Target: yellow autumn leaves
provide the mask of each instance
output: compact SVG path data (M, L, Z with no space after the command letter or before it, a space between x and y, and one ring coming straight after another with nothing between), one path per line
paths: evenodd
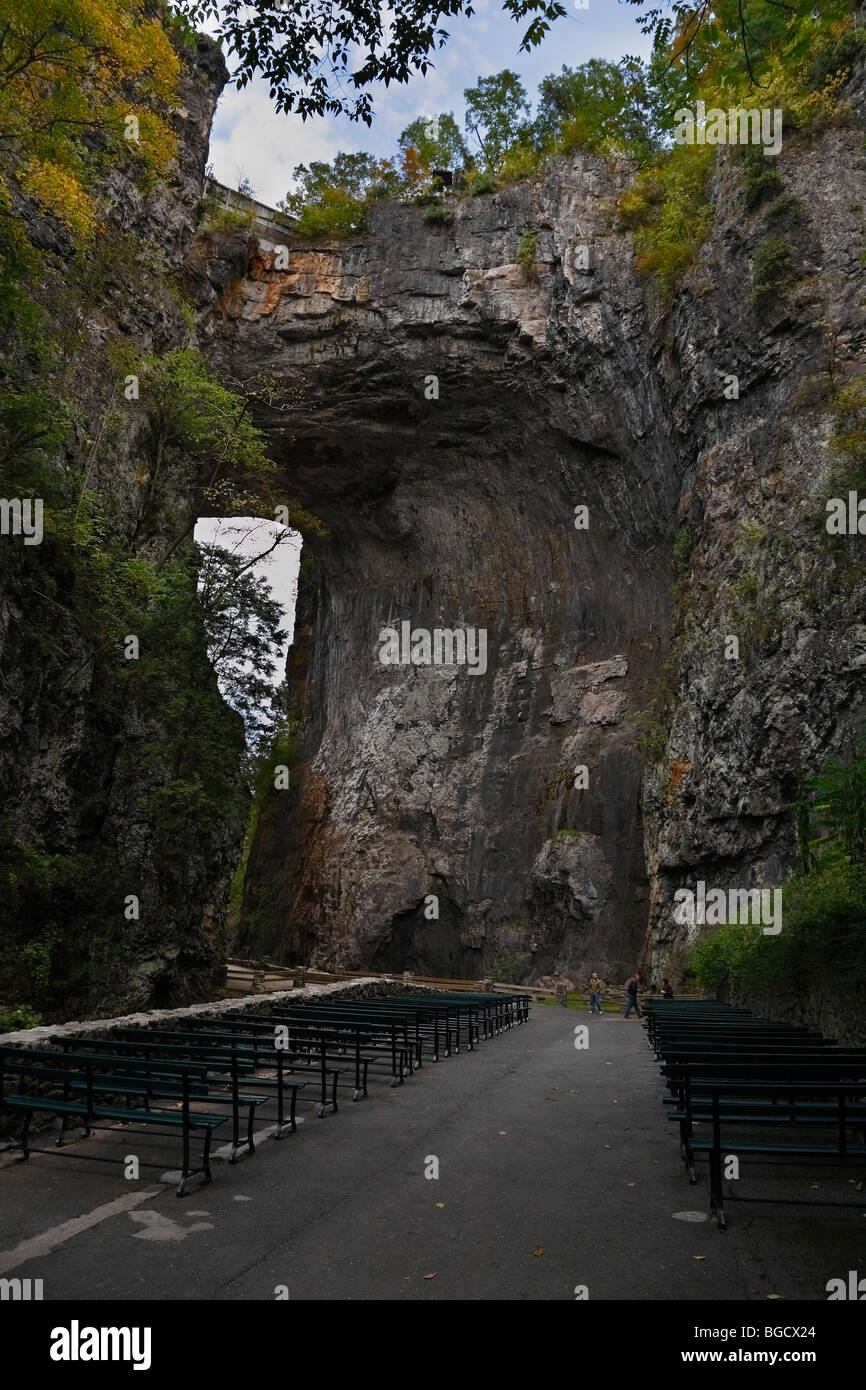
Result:
M181 64L160 18L141 0L0 0L0 149L5 184L11 177L45 211L57 217L78 241L90 239L97 228L99 215L92 191L99 173L112 165L131 169L140 183L162 172L174 153L175 138L168 118L177 98Z

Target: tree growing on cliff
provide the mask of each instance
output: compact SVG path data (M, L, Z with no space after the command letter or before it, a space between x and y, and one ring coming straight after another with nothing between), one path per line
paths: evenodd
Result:
M554 150L580 150L591 153L632 155L639 158L647 155L659 144L655 95L648 81L647 69L638 59L627 57L616 63L593 58L576 69L564 65L560 73L548 76L540 83L538 109L534 124L535 135L542 147Z
M477 142L485 168L494 172L500 165L507 150L519 142L531 143L530 107L525 89L516 72L506 69L499 73L479 79L476 85L465 90L466 110L466 128Z
M160 173L176 148L170 121L170 108L175 104L181 64L154 6L133 0L0 0L0 148L15 171L15 179L43 210L56 216L79 240L92 236L97 218L90 190L101 165L121 164L143 174ZM0 182L2 213L9 214L11 187L6 176Z
M342 151L337 153L332 161L311 161L309 166L302 164L293 169L294 186L280 203L279 207L298 219L297 231L302 235L347 236L365 231L367 203L380 198L398 198L405 190L405 181L396 170L393 160L380 159L366 152L347 153Z
M704 71L708 52L714 51L716 59L714 76L716 80L728 78L737 86L746 76L752 86L760 86L759 68L770 50L782 38L788 38L787 55L790 62L804 61L814 56L815 19L825 29L844 24L856 8L853 0L822 0L818 6L811 0L664 0L660 3L651 3L647 0L626 0L643 11L637 18L641 30L652 37L655 54L669 67L679 65L697 77ZM723 53L723 65L718 61Z
M422 177L429 177L434 168L453 169L465 164L469 156L462 134L453 113L449 111L432 118L419 116L403 129L397 142L403 156L404 174L409 175L406 165L408 155L413 152L415 164Z

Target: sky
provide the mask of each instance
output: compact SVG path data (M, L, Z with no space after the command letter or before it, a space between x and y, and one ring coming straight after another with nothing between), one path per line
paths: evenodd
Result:
M365 150L382 157L395 151L401 130L418 115L432 116L451 110L462 125L464 105L463 91L479 78L509 68L518 73L532 99L541 79L565 65L575 67L593 57L617 60L627 53L649 56L649 43L637 26L638 7L612 0L589 0L588 9L578 9L574 0L563 0L570 13L555 23L539 47L528 54L518 53L518 45L529 20L516 22L502 12L500 0L476 0L476 15L442 23L451 36L447 45L434 56L435 70L404 85L374 89L376 112L372 128L343 117L310 118L305 123L295 116L275 113L264 82L256 81L242 91L228 87L220 100L212 133L210 159L217 179L234 188L242 177L249 178L258 199L273 206L289 191L293 167L311 160L330 160L339 151Z
M517 50L528 21L517 23L501 12L501 0L474 0L477 14L445 24L451 36L448 45L435 56L435 70L402 86L375 89L376 114L372 128L344 117L300 118L275 112L266 85L258 80L242 91L227 87L218 105L208 157L218 180L234 188L247 177L258 199L273 206L287 194L294 166L314 160L331 160L337 152L365 150L382 157L395 151L401 130L418 115L432 116L452 110L462 126L464 106L463 91L479 78L509 68L518 73L532 100L541 79L565 65L575 67L593 57L617 60L626 54L649 56L649 40L641 34L636 22L637 8L614 0L589 0L588 8L577 8L583 0L564 0L570 12L556 23L540 46L527 54ZM292 632L301 544L299 535L291 540L255 571L266 575L287 616L285 627ZM229 537L214 518L202 518L195 531L199 542L214 540L229 547L239 543L237 531ZM240 545L249 556L267 547L263 522L247 519L248 537ZM279 683L285 671L282 659L276 678ZM237 518L232 525L244 526L244 519Z
M279 533L286 537L285 542L252 569L255 574L267 579L273 596L280 604L286 616L283 625L289 636L274 676L274 685L280 684L285 673L285 658L293 631L301 548L301 536L278 523L250 517L223 518L203 517L197 521L194 534L197 544L214 543L235 554L249 558L267 551Z

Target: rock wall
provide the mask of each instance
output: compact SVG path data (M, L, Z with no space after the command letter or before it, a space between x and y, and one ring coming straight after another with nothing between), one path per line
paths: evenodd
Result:
M95 1012L189 1001L210 994L224 979L226 898L240 848L247 803L241 780L242 727L220 698L201 632L191 632L182 672L190 715L173 712L174 734L168 733L163 710L146 712L130 690L122 640L106 634L86 595L103 598L102 579L109 572L119 604L126 576L105 568L108 551L128 558L160 556L196 517L197 470L192 464L156 497L151 486L145 404L124 399L124 371L139 372L142 356L190 345L190 319L175 278L201 218L201 198L210 124L227 71L216 45L205 39L184 51L185 73L173 119L178 151L165 176L143 193L129 169L113 168L97 196L103 226L94 242L77 248L62 225L16 192L15 211L39 255L41 270L35 290L49 339L66 348L61 364L74 422L49 465L44 543L27 548L5 536L0 544L0 877L3 887L0 1002L23 1000L59 1017L82 1008ZM202 718L224 748L228 793L221 823L188 823L166 835L154 824L154 796L177 776ZM41 377L38 356L12 364L6 345L1 371L4 391L35 373L33 384L50 392L59 382ZM57 534L56 507L75 515L76 533L66 544ZM143 637L150 616L145 599L130 631ZM186 642L176 628L159 637L166 647ZM138 897L138 919L124 914L127 894ZM109 354L121 345L130 354L125 369Z
M505 958L524 978L569 969L623 978L641 956L652 973L675 968L686 940L670 909L678 885L777 885L794 865L790 798L798 773L847 743L861 711L866 643L857 539L828 550L824 528L832 391L863 368L861 87L852 84L852 125L787 142L777 162L788 203L746 208L741 151L718 151L711 193L717 211L709 238L669 304L635 270L630 239L612 225L609 203L631 172L592 156L555 161L544 178L460 203L452 226L430 225L419 208L376 207L368 236L344 243L199 241L188 264L203 310L202 339L212 360L235 381L267 373L282 391L262 415L290 492L324 519L329 538L307 543L289 701L305 718L290 791L273 792L263 810L249 865L240 950L327 964L477 974ZM379 662L380 632L406 620L415 628L486 628L487 671ZM759 307L753 295L756 255L771 234L787 238L794 266L791 289ZM638 712L659 722L650 766L639 750ZM534 272L518 264L528 233L538 238ZM685 527L690 550L673 566L672 541ZM666 684L666 713L653 715L653 689ZM728 636L739 639L738 660L725 659ZM588 530L575 526L577 507L589 508Z
M862 714L866 637L858 537L829 542L823 524L834 467L832 395L864 369L862 79L851 84L852 124L787 141L776 163L789 199L746 207L740 151L719 150L710 194L717 210L708 239L669 303L635 269L631 238L617 228L610 203L633 175L627 165L584 156L554 160L542 178L457 203L453 225L432 224L420 208L377 205L365 237L317 244L197 233L209 122L226 70L204 39L190 64L177 124L181 153L167 180L145 198L120 170L108 189L111 232L131 232L195 299L199 342L227 384L271 387L270 406L259 408L286 491L323 519L328 536L306 542L287 695L302 724L291 761L292 787L266 798L250 858L237 952L315 964L467 975L628 974L641 957L652 972L674 969L688 937L670 911L676 887L776 885L794 865L790 799L798 774L847 744ZM0 787L5 805L2 837L37 876L64 857L74 881L31 928L59 971L85 968L88 1007L98 1012L200 999L219 981L225 946L225 902L239 846L241 795L212 826L193 818L169 843L155 831L149 799L172 769L141 767L140 750L155 731L121 703L122 674L98 685L96 647L57 613L69 575L37 583L16 562L0 572ZM149 507L140 417L115 419L101 349L119 336L160 353L191 339L182 307L144 257L77 306L82 337L75 363L81 423L59 471L84 468L131 557L161 550L203 503L192 468L159 508ZM383 632L484 632L484 664L382 664ZM225 738L227 779L239 788L240 730L228 731L199 635L188 683L209 709L186 732ZM787 239L793 283L759 308L752 294L756 263L770 236ZM87 917L88 872L104 851L118 864L116 919ZM61 283L69 250L53 221L23 208L52 284ZM124 891L139 893L148 910L133 924L120 916ZM29 945L24 909L12 955ZM111 449L93 447L112 417Z
M855 993L845 994L845 981L827 980L817 982L808 992L793 993L765 992L739 987L732 991L729 997L731 1003L738 1007L748 1009L758 1017L774 1019L816 1031L828 1038L834 1039L840 1046L859 1047L866 1045L866 1024L861 999Z
M325 521L329 539L308 544L290 675L292 704L306 716L291 792L274 792L264 807L250 863L243 932L235 949L324 964L472 975L492 969L506 951L524 975L595 966L614 977L631 969L644 944L647 900L633 716L644 684L659 668L669 623L670 539L684 465L668 415L627 240L607 230L603 205L629 172L590 157L558 164L546 180L462 203L452 229L434 228L416 207L379 207L364 241L320 246L291 244L283 271L275 247L259 241L238 276L236 247L209 238L189 263L200 301L212 301L202 335L212 362L235 381L267 374L284 392L264 419L288 489ZM406 620L415 629L482 628L487 633L487 668L381 664L379 632ZM527 278L516 263L525 231L538 231L536 271ZM438 920L424 915L428 894L438 898ZM580 505L589 508L589 529L575 527ZM589 244L590 269L578 267Z

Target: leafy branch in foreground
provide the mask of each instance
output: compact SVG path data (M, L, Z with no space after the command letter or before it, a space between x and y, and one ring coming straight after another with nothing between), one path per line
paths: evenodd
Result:
M294 112L303 117L343 114L371 125L374 104L368 88L376 83L405 83L415 74L425 75L434 65L432 56L446 44L449 36L441 21L474 14L470 0L404 0L396 7L381 6L376 0L231 0L172 0L171 9L194 25L216 32L235 65L232 78L240 89L248 85L256 75L264 78L278 112ZM520 51L528 51L539 44L555 21L568 13L560 0L503 0L502 10L516 22L531 18L519 45Z

